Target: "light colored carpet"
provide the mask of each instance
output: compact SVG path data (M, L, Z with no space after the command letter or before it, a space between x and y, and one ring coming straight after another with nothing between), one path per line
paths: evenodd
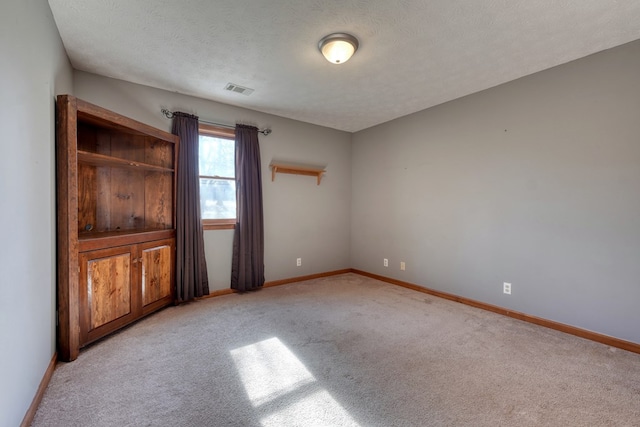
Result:
M34 420L33 426L494 426L640 426L640 355L635 354L474 308L352 274L347 274L260 290L253 293L220 297L164 310L84 350L76 362L58 365Z

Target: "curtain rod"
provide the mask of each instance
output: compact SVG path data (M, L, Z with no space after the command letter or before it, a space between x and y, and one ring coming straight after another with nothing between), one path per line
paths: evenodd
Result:
M199 119L199 122L212 125L231 129L235 129L235 126L224 124L208 121ZM173 118L174 114L175 113L162 107L161 111L165 117L169 118L169 119ZM269 128L264 128L266 129L262 129L258 130L258 132L264 135L268 135L273 131Z

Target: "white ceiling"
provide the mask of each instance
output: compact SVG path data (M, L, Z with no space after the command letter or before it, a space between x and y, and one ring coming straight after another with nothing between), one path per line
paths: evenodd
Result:
M233 0L48 0L72 65L76 69L234 105L333 128L353 132L640 38L640 0ZM329 64L320 53L316 45L322 37L333 32L349 32L360 40L360 48L351 60L341 65ZM256 90L249 96L229 92L223 88L230 82Z

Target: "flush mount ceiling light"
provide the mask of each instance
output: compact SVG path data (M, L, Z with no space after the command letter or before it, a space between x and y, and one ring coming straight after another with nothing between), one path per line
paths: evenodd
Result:
M328 35L321 39L318 45L319 49L328 61L335 64L340 64L346 62L355 52L358 48L359 44L357 39L352 35L344 33L334 33L329 35Z

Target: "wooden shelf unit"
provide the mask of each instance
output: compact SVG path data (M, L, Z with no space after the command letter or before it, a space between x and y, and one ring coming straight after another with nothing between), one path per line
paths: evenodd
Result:
M80 348L156 310L172 303L175 295L175 202L178 137L68 95L60 95L57 99L57 190L58 212L58 353L61 360L71 361L77 358Z
M271 163L272 175L272 181L276 180L275 179L276 173L282 173L299 175L312 176L317 177L317 185L320 185L321 180L323 175L326 171L322 168L305 167L301 166L292 165L276 163Z

